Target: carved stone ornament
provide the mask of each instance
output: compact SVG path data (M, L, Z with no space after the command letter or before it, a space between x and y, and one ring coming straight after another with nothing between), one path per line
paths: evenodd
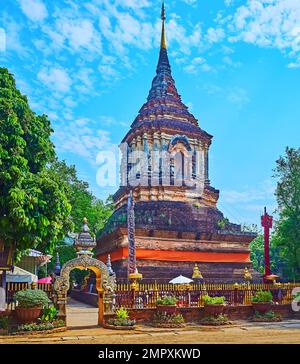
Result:
M101 288L105 291L110 292L114 292L116 285L116 278L115 274L110 276L108 274L106 265L102 262L89 256L81 256L72 260L71 260L64 264L61 270L61 275L56 278L54 285L54 290L57 292L58 300L64 296L67 292L70 287L69 284L69 276L71 271L76 268L83 269L89 269L94 268L99 269L101 275L100 290Z

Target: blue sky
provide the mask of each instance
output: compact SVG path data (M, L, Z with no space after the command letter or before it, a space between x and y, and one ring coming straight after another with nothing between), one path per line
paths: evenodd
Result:
M295 0L166 0L167 38L170 61L178 90L203 129L214 136L210 154L210 176L212 185L221 190L219 208L234 222L257 223L265 204L271 212L276 206L273 194L275 186L272 174L276 159L283 154L286 146L299 147L300 133L300 0ZM95 161L99 151L114 149L125 135L146 98L154 75L158 58L160 31L160 0L0 0L0 65L7 67L15 75L19 89L27 95L34 112L48 114L55 131L53 137L59 156L70 164L75 164L81 178L88 180L93 191L103 199L118 187L104 188L97 185L96 174L99 167Z

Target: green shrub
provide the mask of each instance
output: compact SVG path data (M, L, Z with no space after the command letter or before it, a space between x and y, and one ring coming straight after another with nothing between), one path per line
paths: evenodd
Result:
M185 323L183 316L180 314L170 314L156 312L153 318L153 324L157 326L161 325L165 325L165 324L169 325L180 326Z
M224 314L220 314L217 316L212 316L212 315L204 317L201 321L202 324L218 326L219 325L225 325L229 323L228 316Z
M116 318L110 319L108 320L108 324L115 326L134 326L136 322L134 321L136 320L130 320L128 312L125 308L122 307L118 309L116 313Z
M48 305L51 301L49 299L47 295L44 291L38 289L34 290L29 289L27 290L19 291L15 294L15 298L18 303L19 307L24 308L31 308L39 306L44 307Z
M273 297L271 292L269 291L259 291L255 293L255 294L252 298L252 302L255 303L265 303L272 302Z
M119 320L125 320L129 318L129 316L128 311L124 308L122 307L118 309L116 313L116 318Z
M275 312L271 310L267 312L263 314L262 314L258 312L255 312L253 319L253 321L258 322L277 322L282 321L282 315L279 313L275 313Z
M63 320L59 320L51 323L50 322L44 323L38 323L40 324L34 323L24 324L19 326L18 329L18 331L26 331L30 332L35 331L43 331L52 330L52 329L61 327L65 326L65 324Z
M177 301L177 298L174 296L163 296L163 297L158 299L156 302L157 305L176 305Z
M124 319L120 319L116 318L114 319L109 319L108 322L109 325L118 326L134 326L136 322L134 321L136 320Z
M225 297L223 296L210 297L209 295L205 295L204 297L203 295L203 301L205 305L224 304L225 304Z
M9 317L5 316L1 317L0 318L0 329L4 329L4 330L8 329L9 323Z
M43 323L47 322L51 322L55 320L56 319L58 314L58 311L53 305L49 307L45 307L43 310L43 313L40 320Z

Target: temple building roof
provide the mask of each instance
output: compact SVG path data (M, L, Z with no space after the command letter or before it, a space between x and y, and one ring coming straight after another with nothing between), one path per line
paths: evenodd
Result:
M164 129L180 131L186 134L195 134L195 136L202 136L208 141L213 137L199 127L197 119L189 112L188 108L182 101L176 87L174 78L173 78L167 50L165 30L165 12L163 4L162 11L162 32L159 58L155 76L152 82L152 85L148 95L147 102L143 105L131 126L131 129L125 137L123 142L127 141L130 135L138 129L155 129L159 130Z

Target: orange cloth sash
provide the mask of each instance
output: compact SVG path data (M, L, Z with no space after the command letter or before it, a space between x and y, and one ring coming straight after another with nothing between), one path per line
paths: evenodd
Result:
M206 262L243 263L250 263L250 253L230 253L208 252L177 251L165 250L159 250L137 249L136 252L136 258L140 260L170 261L187 262ZM119 248L110 254L111 256L111 260L115 261L128 258L128 248ZM108 254L103 254L96 257L101 261L106 262Z

